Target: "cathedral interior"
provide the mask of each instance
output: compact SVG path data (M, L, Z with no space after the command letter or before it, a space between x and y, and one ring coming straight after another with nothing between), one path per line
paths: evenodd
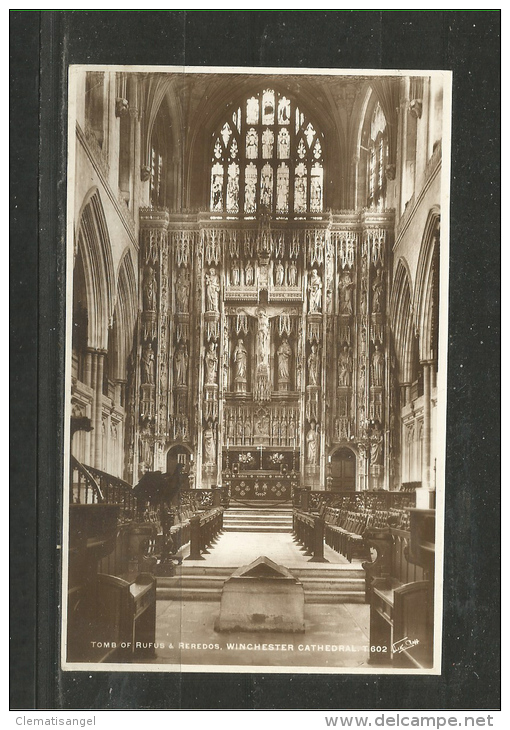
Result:
M71 505L119 501L108 496L136 487L150 474L178 475L191 506L205 507L307 505L309 512L345 507L375 512L382 507L406 513L401 532L409 529L409 511L434 512L436 488L441 488L443 411L439 315L443 84L442 75L379 75L289 74L132 71L77 67L72 71L75 136L72 140L71 225L72 316L70 324Z

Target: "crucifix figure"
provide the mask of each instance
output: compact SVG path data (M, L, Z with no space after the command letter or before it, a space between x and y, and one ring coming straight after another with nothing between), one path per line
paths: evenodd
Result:
M257 360L256 383L255 396L257 400L269 400L271 392L271 386L269 374L270 332L269 318L265 309L259 308L257 311L258 324L257 339Z
M268 364L269 360L270 333L269 328L269 317L264 309L259 309L257 313L258 319L258 332L257 339L259 362L266 364Z

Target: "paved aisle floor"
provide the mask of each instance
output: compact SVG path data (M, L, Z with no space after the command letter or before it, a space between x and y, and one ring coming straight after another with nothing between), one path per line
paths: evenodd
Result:
M354 561L350 563L342 556L334 551L328 546L324 545L324 557L330 562L326 563L309 563L311 556L305 556L293 539L291 533L235 532L224 532L211 550L209 555L204 555L205 560L195 561L186 561L186 565L193 565L207 567L239 567L248 564L263 554L272 560L289 568L301 568L307 566L334 567L337 571L340 566L360 568L360 561Z
M161 665L215 667L254 667L258 666L300 668L346 668L350 670L367 666L369 634L369 606L362 604L305 604L305 632L300 634L263 632L239 632L219 633L213 628L220 609L220 602L157 600L156 639L158 646L153 663ZM248 564L262 554L289 568L317 567L333 571L360 567L359 561L350 563L326 546L325 555L329 563L309 563L309 557L303 555L289 533L224 533L204 561L186 561L183 565L206 567L237 567Z
M300 634L263 632L237 632L219 633L214 630L214 623L220 609L219 602L157 601L156 638L158 646L153 663L165 665L255 666L284 667L312 667L325 668L332 667L361 668L367 666L369 638L368 634L369 606L362 604L347 604L337 605L305 604L305 632Z

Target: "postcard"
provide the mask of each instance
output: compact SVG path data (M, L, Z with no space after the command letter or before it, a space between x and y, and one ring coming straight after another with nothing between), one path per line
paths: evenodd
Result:
M441 669L451 88L450 71L71 65L69 69L67 232L66 466L63 501L62 669L76 671L250 672L439 675Z

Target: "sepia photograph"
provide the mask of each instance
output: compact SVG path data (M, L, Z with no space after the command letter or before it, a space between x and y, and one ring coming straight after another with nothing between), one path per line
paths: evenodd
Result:
M69 66L68 129L65 464L61 650L62 669L69 671L248 672L440 675L441 671L446 423L451 71L73 65Z

